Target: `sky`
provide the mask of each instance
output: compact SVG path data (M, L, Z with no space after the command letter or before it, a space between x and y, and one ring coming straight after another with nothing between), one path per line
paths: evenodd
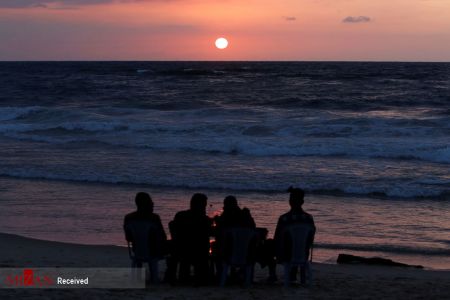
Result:
M198 60L347 61L450 61L450 0L0 0L0 60ZM213 45L217 37L226 37L230 43L228 48L220 50Z

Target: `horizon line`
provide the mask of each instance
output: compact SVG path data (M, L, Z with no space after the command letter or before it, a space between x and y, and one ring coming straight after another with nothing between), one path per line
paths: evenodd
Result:
M233 62L255 62L278 63L312 63L317 62L342 63L450 63L450 61L438 60L434 61L410 60L348 60L127 60L129 59L121 60L81 60L75 59L73 60L69 59L67 60L0 60L0 63L21 62L57 62L55 63L64 62L218 62L222 63Z

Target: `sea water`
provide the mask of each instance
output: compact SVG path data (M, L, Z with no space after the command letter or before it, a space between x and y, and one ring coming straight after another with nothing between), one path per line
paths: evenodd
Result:
M100 244L123 244L122 216L133 209L133 195L140 190L151 192L156 204L155 208L166 225L177 211L187 208L191 194L198 191L208 194L210 200L209 215L220 213L222 199L229 194L235 195L242 205L250 208L258 226L267 227L272 235L278 216L288 210L286 189L291 185L304 188L307 193L305 209L314 215L318 228L315 252L322 261L334 259L337 252L378 255L438 268L450 268L450 64L441 63L223 62L15 62L0 64L0 231L53 240Z

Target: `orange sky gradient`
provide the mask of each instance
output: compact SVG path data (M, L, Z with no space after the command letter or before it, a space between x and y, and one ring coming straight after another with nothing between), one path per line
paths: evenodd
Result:
M253 0L246 1L226 0L63 0L0 0L0 60L270 60L397 61L450 61L450 1L440 0ZM226 50L218 50L214 45L215 38L225 36L230 44ZM354 22L343 22L350 16Z

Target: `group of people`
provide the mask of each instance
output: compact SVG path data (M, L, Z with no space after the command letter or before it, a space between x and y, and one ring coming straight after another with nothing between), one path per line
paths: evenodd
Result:
M302 209L304 201L304 190L290 187L289 196L290 211L280 216L276 228L274 239L267 239L268 229L257 227L249 209L239 207L237 199L233 196L227 196L223 202L223 212L211 219L206 213L207 201L207 195L198 192L191 197L189 210L178 212L169 224L171 240L168 240L159 216L153 212L153 202L149 194L143 192L137 193L135 199L137 210L125 216L124 227L126 240L133 245L137 242L129 228L128 224L135 221L146 222L153 224L158 238L154 238L152 242L156 244L152 251L152 257L166 258L167 266L164 281L173 284L183 284L206 285L216 283L222 271L223 263L229 257L231 249L226 241L226 231L235 228L243 228L254 229L257 237L249 250L252 261L260 263L262 267L268 266L269 281L277 281L276 264L288 259L289 253L284 249L283 234L288 226L295 224L309 224L313 230L307 239L307 248L308 252L314 240L315 227L313 217ZM232 269L230 277L239 278L239 269ZM292 268L290 276L294 279L297 273L297 268ZM212 236L214 241L210 242ZM305 255L309 256L309 252Z

